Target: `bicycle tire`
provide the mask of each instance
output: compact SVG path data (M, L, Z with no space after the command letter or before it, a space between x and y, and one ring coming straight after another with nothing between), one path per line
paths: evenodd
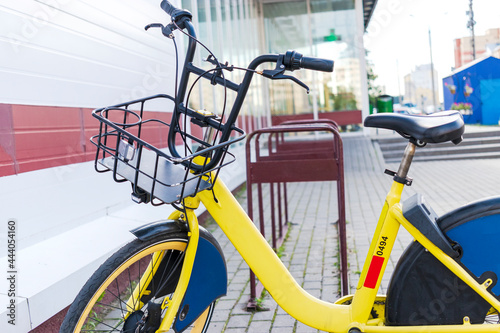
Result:
M59 333L78 332L133 332L150 306L149 312L156 303L159 307L165 297L174 298L173 294L179 278L183 260L183 256L187 243L187 235L182 233L155 236L145 241L136 239L124 246L103 263L87 282L79 293L70 307L60 329ZM203 333L207 331L215 303L213 301L199 318L183 332L196 333ZM150 281L141 284L141 277L149 264L157 268L153 278L149 277ZM146 328L140 332L155 332L161 319L156 318L156 322L153 322L149 315L145 321ZM141 290L138 298L131 297L133 290ZM163 250L161 260L153 257L154 253L159 253ZM159 316L163 316L165 311L160 311Z
M385 311L387 324L396 326L419 325L432 325L463 324L465 316L469 317L470 323L477 324L500 323L499 313L494 309L474 291L450 271L431 254L417 242L413 242L405 251L395 268L388 288ZM461 248L460 264L474 276L481 283L490 277L493 282L488 289L497 298L500 294L500 285L497 280L500 275L500 261L498 249L498 240L500 236L500 197L495 197L475 202L455 210L439 218L437 222L443 232L452 242L456 242Z

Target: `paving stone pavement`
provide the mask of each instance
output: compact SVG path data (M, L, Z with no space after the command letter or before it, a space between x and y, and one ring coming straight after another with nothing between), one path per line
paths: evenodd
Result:
M334 182L288 183L289 218L292 223L283 251L282 260L296 279L309 293L326 301L333 301L338 298L340 286L338 270L338 239L335 223L337 216L336 186ZM390 177L382 173L385 168L396 170L398 165L384 163L380 154L369 138L359 135L343 135L345 176L349 274L351 293L355 290L379 214L392 181ZM408 175L414 179L413 185L404 191L403 200L418 192L423 194L429 204L439 215L472 201L488 196L500 195L500 159L423 162L414 162ZM320 332L297 321L283 311L269 295L265 295L263 304L269 311L247 312L245 308L250 294L249 273L248 267L234 247L216 225L212 224L207 227L218 240L225 253L228 270L228 295L218 301L208 332L241 333L245 332L294 333ZM401 227L379 293L384 293L397 260L413 238ZM264 199L266 214L269 214L269 187L264 186ZM246 208L246 191L242 190L237 195L238 200Z

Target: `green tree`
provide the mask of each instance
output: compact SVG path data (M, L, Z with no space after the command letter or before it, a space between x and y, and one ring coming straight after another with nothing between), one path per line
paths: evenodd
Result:
M349 91L344 87L338 87L338 93L333 97L334 101L334 109L335 111L346 110L356 110L357 108L357 104L355 95L350 91Z
M366 60L367 76L368 92L370 105L376 106L377 97L382 94L382 90L381 87L376 85L375 81L378 77L378 76L375 72L373 67L373 63L368 59L369 50L365 50Z

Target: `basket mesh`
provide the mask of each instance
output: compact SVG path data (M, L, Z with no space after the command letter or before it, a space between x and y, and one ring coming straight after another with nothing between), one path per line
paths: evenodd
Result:
M133 197L137 198L142 197L138 202L147 202L151 200L152 204L179 203L183 198L194 195L199 191L210 189L222 167L234 161L234 155L228 152L229 145L244 138L243 131L233 127L240 135L227 141L213 145L200 139L203 129L203 122L199 119L191 124L189 133L178 124L191 118L182 114L178 117L179 121L176 125L170 123L172 113L147 111L149 103L157 109L160 101L172 105L173 97L166 95L154 96L110 107L94 110L93 116L100 121L99 134L92 137L91 141L97 148L95 167L98 172L111 172L115 181L119 182L130 181L133 186ZM175 139L177 144L184 148L185 156L173 157L169 155L168 142L168 133L171 126L175 126ZM211 156L218 150L222 150L222 157L218 163L207 168ZM197 148L195 152L190 146Z

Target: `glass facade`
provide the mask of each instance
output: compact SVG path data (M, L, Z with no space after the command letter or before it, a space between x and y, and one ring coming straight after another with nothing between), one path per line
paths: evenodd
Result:
M362 106L360 52L364 55L364 49L359 47L357 42L362 34L357 30L355 0L254 1L250 0L182 0L182 6L194 14L193 20L197 29L199 38L218 58L220 62L228 61L230 65L245 67L257 56L264 53L283 53L289 50L294 50L306 56L314 56L335 60L335 69L333 73L326 73L310 71L296 71L292 74L305 83L311 90L310 95L301 87L288 80L276 80L272 81L255 77L250 88L242 114L240 125L248 132L269 124L272 115L312 114L342 110L359 110ZM215 88L208 81L203 80L194 91L189 103L191 107L216 111L220 114L223 108L223 89ZM208 56L208 52L200 49L200 56L195 60L199 66L208 69L214 66L202 61ZM241 82L244 72L239 70L225 73L226 77L236 82ZM234 97L228 90L227 105L231 105Z
M250 62L261 53L259 46L260 35L258 2L247 0L182 0L182 6L193 13L193 19L198 35L198 39L210 49L221 63L227 62L236 67L247 67ZM266 121L268 110L265 106L264 99L264 90L261 80L256 77L253 81L239 118L239 125L248 132L261 127ZM201 80L197 83L198 87L189 101L190 106L197 109L204 109L217 112L220 116L224 107L224 90L220 86L215 87L205 80ZM208 70L214 66L204 60L210 54L198 45L199 55L195 61L197 65ZM237 83L241 82L245 73L241 70L235 70L231 72L225 71L224 74L227 79ZM236 95L231 90L227 90L226 111L228 113Z
M267 51L282 52L288 49L294 49L303 54L313 56L331 59L335 60L335 69L333 73L326 73L307 71L298 71L295 75L308 85L313 93L311 97L297 92L302 88L284 82L273 92L272 105L273 114L291 114L312 113L314 109L314 100L317 100L318 112L327 112L343 110L358 110L361 106L361 84L360 51L364 52L357 43L359 34L357 30L355 4L354 0L312 0L293 2L278 2L264 4L264 14Z

